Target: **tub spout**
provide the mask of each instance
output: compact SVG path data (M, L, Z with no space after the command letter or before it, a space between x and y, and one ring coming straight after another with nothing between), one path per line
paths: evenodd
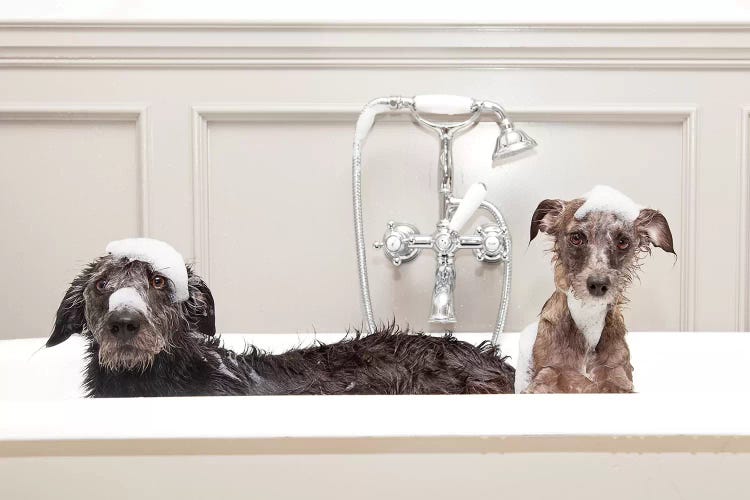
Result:
M456 323L454 308L454 293L456 273L455 272L454 260L452 255L439 255L438 260L431 306L430 322L445 323Z

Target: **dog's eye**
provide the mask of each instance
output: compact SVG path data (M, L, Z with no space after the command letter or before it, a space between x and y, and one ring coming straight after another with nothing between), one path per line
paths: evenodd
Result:
M569 235L569 241L572 245L577 246L579 246L584 243L585 239L585 236L580 232L574 232Z
M152 277L151 282L153 288L158 289L162 289L166 286L167 282L165 278L161 276L157 275L156 275Z
M107 286L107 280L105 279L100 279L96 281L95 285L96 289L101 292L105 290Z
M630 247L630 242L627 238L623 237L619 237L617 241L617 245L618 249L622 250L626 250Z

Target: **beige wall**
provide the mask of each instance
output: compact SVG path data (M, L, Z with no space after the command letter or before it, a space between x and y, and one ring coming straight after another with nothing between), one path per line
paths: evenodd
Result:
M357 109L371 98L388 94L449 93L498 100L541 143L536 154L505 166L489 166L496 129L487 122L456 141L457 192L480 178L490 181L488 198L503 209L513 233L515 270L508 330L515 330L532 321L551 290L551 272L542 240L527 247L529 218L536 204L545 197L574 197L597 183L612 184L644 204L663 210L672 227L679 259L655 251L633 291L627 320L632 330L734 330L747 328L746 203L746 148L750 79L746 57L750 41L745 29L698 28L502 29L387 27L325 27L274 29L262 27L32 27L21 25L0 29L0 204L3 338L44 336L50 331L53 315L67 282L112 239L141 233L172 242L208 279L217 299L220 331L275 332L338 331L361 322L352 229L350 151ZM388 219L407 220L428 233L436 220L436 140L404 120L387 120L375 126L365 151L364 201L367 244L379 238ZM394 270L380 252L368 250L375 315L426 328L434 261L427 252L414 262ZM458 258L457 330L491 330L498 298L498 267L480 265L467 253Z
M303 497L313 499L350 498L380 499L385 497L442 499L511 497L601 499L603 494L613 500L637 498L679 499L736 498L742 487L738 480L748 468L748 453L643 452L627 453L584 449L577 453L550 452L545 449L515 453L502 446L496 450L477 452L444 452L456 447L455 443L438 443L430 453L386 453L368 452L373 445L364 441L357 454L339 454L335 452L312 452L299 454L114 456L43 456L0 458L0 491L4 498L99 498L104 490L111 500L138 498L145 499L171 497L188 499L251 497L283 499ZM22 483L17 477L37 478Z

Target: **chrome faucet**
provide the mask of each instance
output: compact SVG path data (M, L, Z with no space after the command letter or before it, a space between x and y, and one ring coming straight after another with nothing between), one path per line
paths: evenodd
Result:
M500 128L500 134L496 143L492 159L502 159L533 148L537 143L521 130L516 129L501 106L491 101L477 102L468 97L427 95L411 98L395 97L372 100L365 108L358 121L354 144L353 175L355 226L363 305L370 330L374 332L375 326L370 299L364 247L361 204L361 146L378 113L403 109L410 111L418 123L436 132L440 142L438 173L439 219L434 232L429 235L421 234L415 226L409 223L390 221L381 240L374 243L375 248L381 249L395 266L411 261L424 249L432 249L436 256L436 268L429 322L456 323L453 298L456 283L455 254L460 249L472 249L479 261L490 263L505 262L502 299L492 340L496 341L504 326L510 294L511 260L511 237L503 216L496 206L484 200L487 190L483 183L476 183L469 188L463 198L455 197L453 191L453 165L452 144L457 134L478 122L485 111L493 113ZM479 207L487 211L494 221L480 225L472 235L461 235L460 231ZM432 116L463 115L468 117L461 121L439 122Z

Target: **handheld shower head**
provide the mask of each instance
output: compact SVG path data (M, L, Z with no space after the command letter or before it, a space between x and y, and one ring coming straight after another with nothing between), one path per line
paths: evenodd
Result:
M498 160L510 157L532 149L537 146L537 142L522 130L517 128L507 116L503 108L496 103L490 101L486 101L481 104L483 108L493 112L496 116L500 132L498 136L493 154L493 160Z
M509 120L507 126L501 125L501 132L497 139L493 156L493 160L504 159L532 149L537 146L537 142L522 130L516 128Z

